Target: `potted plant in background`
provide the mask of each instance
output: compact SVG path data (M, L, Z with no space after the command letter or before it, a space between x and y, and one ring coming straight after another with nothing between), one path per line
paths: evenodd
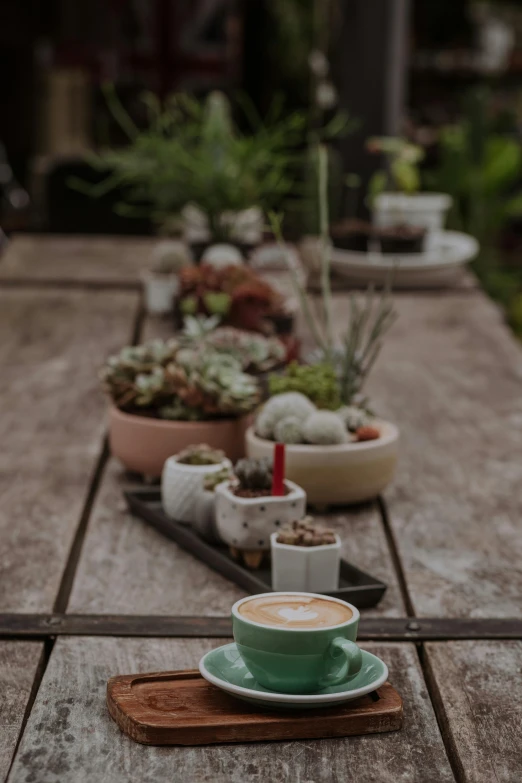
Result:
M248 457L256 458L269 457L275 441L287 443L286 464L288 477L304 488L310 503L317 505L344 504L368 500L378 495L393 478L397 459L398 431L394 424L375 418L362 394L363 386L380 352L383 337L396 318L388 289L384 289L376 303L372 288L362 302L353 294L350 299L349 322L345 333L337 340L334 335L330 281L330 252L327 240L329 226L326 193L326 158L320 149L320 196L322 251L320 280L322 297L321 307L316 309L290 267L290 271L307 325L317 347L310 357L310 368L303 369L292 365L286 373L271 381L270 389L274 394L264 405L246 436ZM274 233L281 239L281 220L272 214L271 220Z
M234 557L242 557L247 565L252 568L258 568L265 553L270 550L270 534L296 517L303 517L306 507L306 495L302 488L290 481L284 479L284 446L279 443L275 450L275 462L270 458L239 460L234 469L234 479L216 486L216 523L219 536L229 546Z
M274 591L298 591L318 593L330 592L338 589L341 557L341 541L338 535L332 530L315 525L312 516L299 520L297 519L277 532L271 534L272 587Z
M223 451L211 448L207 444L191 445L165 461L162 473L161 487L162 505L165 513L177 521L189 524L194 523L197 496L204 490L204 481L207 476L216 474L223 475L223 471L230 471L232 464Z
M167 315L173 312L174 302L179 290L179 274L182 269L191 265L191 257L185 244L178 240L164 240L159 242L152 251L150 268L142 274L144 293L145 309L149 315Z
M246 266L227 266L219 269L205 263L195 267L187 268L181 271L179 295L175 313L175 320L178 325L188 316L215 316L224 324L233 326L240 329L267 334L277 334L281 331L286 343L295 347L288 338L288 332L292 332L294 320L281 293L263 279L252 269Z
M126 347L117 355L110 358L101 372L102 383L111 401L109 413L109 441L112 453L121 460L127 469L149 477L160 477L166 459L195 443L205 442L214 449L222 449L230 459L235 460L244 454L244 433L250 421L250 415L260 400L259 385L255 378L243 372L240 361L233 356L207 346L197 351L184 348L180 341L172 339L167 341L155 340L143 345Z
M381 242L383 252L422 252L424 238L427 232L441 231L444 227L446 215L451 206L452 198L445 193L419 192L421 184L419 165L425 154L421 147L401 138L389 137L381 137L368 139L367 148L371 153L384 155L387 161L387 169L375 173L369 185L369 193L377 235Z
M76 180L72 185L94 196L119 188L125 189L126 201L118 205L118 211L126 216L147 214L160 227L178 217L185 238L192 246L196 262L209 244L226 242L238 245L243 251L261 241L264 213L278 204L293 190L296 176L296 157L301 146L305 119L298 112L282 118L279 111L274 111L268 124L263 124L246 98L242 101L249 126L248 132L242 133L232 120L231 106L224 93L214 92L201 102L186 95L173 95L162 104L151 93L145 96L149 125L143 130L138 129L119 101L113 87L106 91L109 107L130 142L126 147L104 151L88 158L93 167L110 172L101 184L94 187Z

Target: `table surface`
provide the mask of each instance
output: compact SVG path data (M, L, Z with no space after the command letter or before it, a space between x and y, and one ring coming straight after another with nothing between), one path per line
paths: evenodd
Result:
M105 450L105 402L98 388L97 369L107 355L129 341L169 333L170 325L143 317L138 280L153 240L31 236L16 237L0 262L1 464L0 557L0 779L11 783L168 781L284 781L306 783L325 781L518 783L522 778L520 727L522 715L522 544L521 513L522 353L494 305L473 285L450 291L396 294L398 320L387 340L368 389L380 414L397 422L401 431L401 458L397 479L379 502L330 514L327 520L342 534L345 557L389 584L380 606L362 613L361 644L387 661L391 680L404 699L404 727L400 732L357 738L168 749L139 746L120 733L105 710L105 681L113 674L195 667L203 652L227 641L229 607L244 592L127 512L121 496L129 481ZM348 293L335 293L335 327L347 326Z

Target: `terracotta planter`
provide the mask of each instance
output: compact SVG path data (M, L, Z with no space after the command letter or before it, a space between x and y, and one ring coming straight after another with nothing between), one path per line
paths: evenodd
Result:
M397 427L387 422L376 420L373 424L381 431L381 437L375 440L329 446L299 445L286 445L286 476L304 489L309 503L317 505L341 505L366 501L374 498L381 493L393 478L397 462L399 433ZM247 456L253 458L272 457L274 442L257 437L252 426L246 433L246 444Z
M125 413L112 406L109 412L109 441L111 453L120 460L129 471L156 478L161 475L165 461L171 456L191 445L205 443L214 448L223 450L233 463L245 454L245 433L251 422L251 414L239 418L197 422L175 421L167 421Z
M304 516L306 509L306 495L302 488L289 481L284 482L290 491L284 496L274 496L270 495L253 498L244 498L236 495L230 489L230 482L226 481L216 487L216 522L218 534L223 541L231 547L243 551L270 551L270 535L284 525ZM270 456L272 456L273 444Z

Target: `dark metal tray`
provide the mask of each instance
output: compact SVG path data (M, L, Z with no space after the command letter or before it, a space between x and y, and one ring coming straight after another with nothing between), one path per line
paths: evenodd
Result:
M149 489L143 490L126 491L124 494L130 510L167 537L173 540L180 546L204 562L210 567L235 583L251 594L263 593L272 591L270 568L265 566L255 570L250 570L232 558L226 545L212 544L203 539L189 527L181 524L170 518L164 513L161 504L161 496L158 490ZM377 605L385 593L387 585L344 560L341 560L340 581L339 589L327 594L347 601L360 608L369 608Z

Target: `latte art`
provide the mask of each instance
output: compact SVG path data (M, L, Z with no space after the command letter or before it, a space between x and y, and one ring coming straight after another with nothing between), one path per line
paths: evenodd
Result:
M299 595L282 595L273 597L267 596L255 598L240 605L238 611L245 619L268 626L283 627L290 629L307 629L333 627L346 622L352 618L352 612L348 606L332 601L311 596Z

